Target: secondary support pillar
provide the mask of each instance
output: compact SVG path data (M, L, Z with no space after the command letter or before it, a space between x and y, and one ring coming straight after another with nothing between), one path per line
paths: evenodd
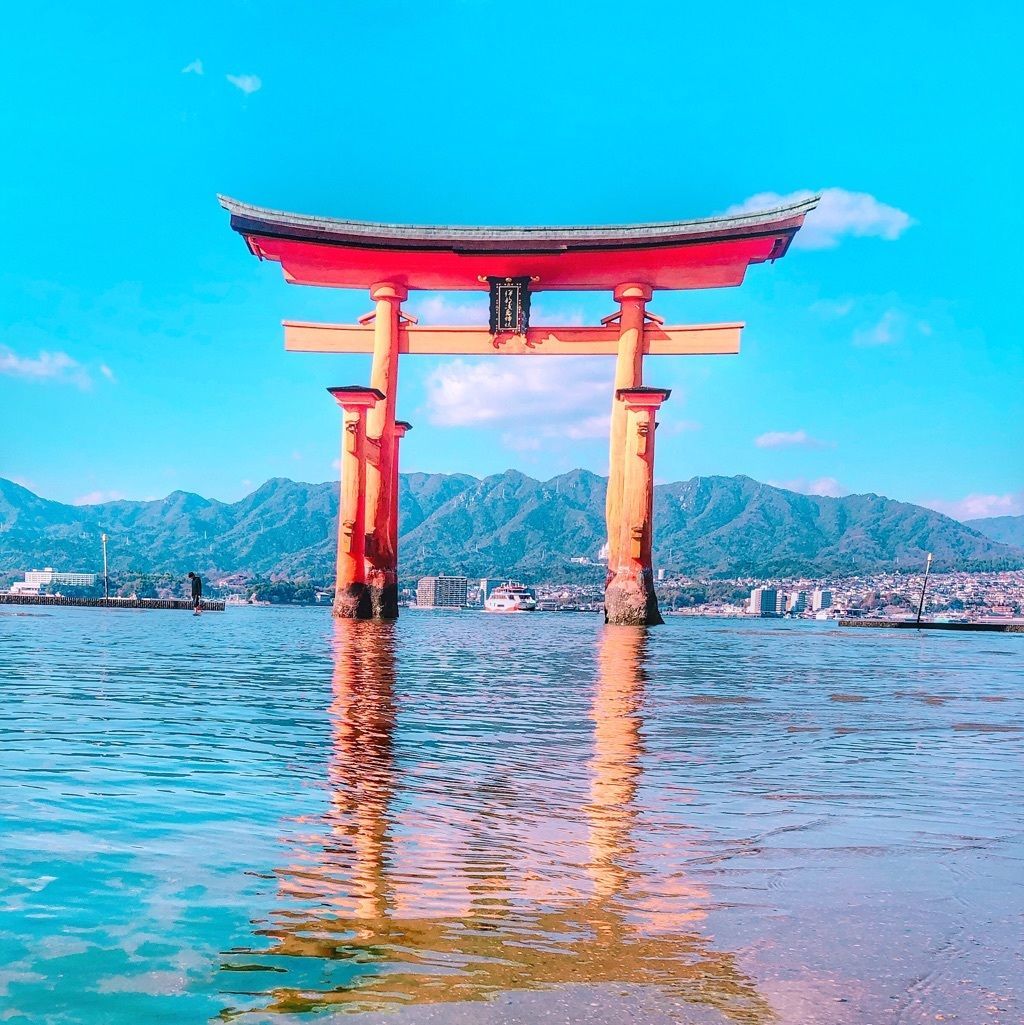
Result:
M367 477L366 432L367 411L376 407L385 397L379 390L357 386L328 388L344 412L342 438L341 473L334 615L343 618L370 618L372 609L366 578L365 542L366 536L366 481Z
M389 516L389 538L390 550L394 556L395 575L397 579L399 523L400 461L399 455L400 443L408 431L412 429L412 425L406 421L396 421L394 425L394 437L392 475L393 486L391 490L391 508Z
M395 476L395 412L396 408L400 306L409 293L403 286L383 281L370 287L370 296L375 303L373 352L370 385L384 394L384 401L370 410L367 420L367 441L368 447L366 493L366 577L373 619L393 619L398 617L397 552L392 543L391 517L398 485Z
M609 546L608 578L605 595L605 619L607 623L622 625L653 625L662 623L654 587L652 559L653 523L654 451L657 409L670 395L670 390L640 387L617 390L616 395L625 415L622 499L622 512L617 543Z

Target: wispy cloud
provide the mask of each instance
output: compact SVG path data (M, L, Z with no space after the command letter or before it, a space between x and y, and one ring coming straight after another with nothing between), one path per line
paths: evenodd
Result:
M821 199L818 207L807 216L804 226L795 236L793 246L806 249L820 249L833 248L845 237L875 237L893 241L916 222L906 212L884 203L867 193L849 191L841 188L828 188L821 191ZM815 195L812 190L805 189L786 194L763 191L726 210L725 214L740 214L797 202Z
M1012 493L996 494L972 493L956 500L928 499L919 503L958 520L963 520L1011 515L1024 515L1024 491Z
M99 371L107 380L113 383L116 383L116 377L112 369L106 364L100 364Z
M659 434L676 435L688 432L698 431L703 429L703 425L699 422L687 419L677 420L668 419L664 422L659 422L658 428Z
M247 95L250 95L260 90L262 86L262 81L257 75L251 74L246 74L236 75L226 74L226 80Z
M81 364L66 353L42 351L35 356L23 356L6 346L0 346L0 374L42 382L69 383L83 389L88 389L91 385L91 378L87 371Z
M73 499L72 504L76 506L92 505L115 501L124 500L127 496L122 492L114 490L95 490Z
M862 347L884 346L898 343L914 332L926 336L931 336L933 332L932 324L922 320L912 320L908 315L897 309L890 309L885 311L875 323L854 332L853 344Z
M204 70L202 59L197 58L181 69L181 74L189 74L204 75Z
M854 299L844 299L842 300L821 300L812 304L810 308L811 312L827 320L842 319L851 313L855 307Z
M797 447L822 448L827 447L834 447L834 442L825 441L811 436L804 428L790 432L782 431L773 431L762 434L755 439L755 445L760 448Z
M813 496L830 497L840 497L850 494L849 489L842 485L835 477L826 476L814 479L799 478L783 481L767 481L771 486Z

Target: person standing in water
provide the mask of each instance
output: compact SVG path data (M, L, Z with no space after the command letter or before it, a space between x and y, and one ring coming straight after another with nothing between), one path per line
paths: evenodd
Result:
M201 611L202 587L202 582L200 577L197 573L190 571L187 575L191 582L191 595L193 603L195 615L199 615Z

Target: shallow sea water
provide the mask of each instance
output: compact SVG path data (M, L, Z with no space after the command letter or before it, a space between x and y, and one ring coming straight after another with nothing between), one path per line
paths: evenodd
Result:
M1024 637L842 630L831 624L677 619L654 631L604 627L591 615L504 616L408 611L396 625L334 622L326 609L238 609L219 614L4 608L0 614L0 1015L2 1023L283 1022L505 1023L914 1023L1019 1024L1024 1014Z

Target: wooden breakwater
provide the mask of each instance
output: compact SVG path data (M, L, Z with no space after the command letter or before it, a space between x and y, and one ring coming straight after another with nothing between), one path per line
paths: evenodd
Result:
M846 619L839 619L839 625L845 627L877 628L913 630L933 630L959 632L985 632L1024 633L1024 622L993 623L969 622L937 622L923 621L919 623L914 620Z
M93 608L194 610L194 603L189 599L146 598L92 598L70 597L55 595L27 595L0 593L0 605L59 606ZM225 608L224 600L202 599L201 604L202 611L222 612Z

